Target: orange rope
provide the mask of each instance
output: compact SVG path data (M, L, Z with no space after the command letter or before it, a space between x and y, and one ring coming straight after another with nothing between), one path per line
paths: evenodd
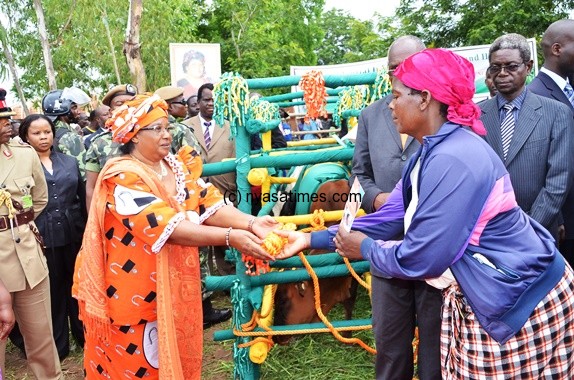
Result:
M361 339L357 338L346 338L340 335L340 333L333 326L323 313L321 307L320 297L319 280L313 269L302 252L300 252L299 256L304 265L307 270L313 281L314 288L315 292L315 305L317 313L322 322L328 327L330 332L340 341L344 343L354 344L358 344L364 349L373 354L376 354L376 350L364 343Z

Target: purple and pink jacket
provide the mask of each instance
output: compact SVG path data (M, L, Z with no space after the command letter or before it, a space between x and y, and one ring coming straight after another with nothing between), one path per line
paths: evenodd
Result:
M386 203L376 212L355 220L352 229L367 234L360 247L363 258L371 262L371 270L388 277L421 280L438 277L449 267L459 286L481 325L489 335L503 344L520 330L538 304L555 286L564 275L565 261L556 248L553 238L543 227L524 213L517 205L509 176L499 158L483 139L459 125L447 122L440 129L437 134L424 137L423 144L407 165L399 182ZM390 240L403 233L403 217L411 198L410 174L419 157L421 163L419 172L418 205L407 233L402 241ZM339 226L332 226L328 230L311 233L311 248L335 249L333 239Z

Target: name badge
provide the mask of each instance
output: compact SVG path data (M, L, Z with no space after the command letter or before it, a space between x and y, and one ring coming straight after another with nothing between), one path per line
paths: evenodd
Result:
M33 204L32 196L29 194L22 197L22 205L24 209L32 208Z

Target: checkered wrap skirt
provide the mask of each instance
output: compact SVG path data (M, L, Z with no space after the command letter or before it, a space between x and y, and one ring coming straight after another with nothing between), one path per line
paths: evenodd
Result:
M555 287L537 306L521 330L502 346L489 336L480 325L457 285L445 289L442 316L441 346L442 378L447 379L574 379L574 276L571 269L567 264L564 276Z

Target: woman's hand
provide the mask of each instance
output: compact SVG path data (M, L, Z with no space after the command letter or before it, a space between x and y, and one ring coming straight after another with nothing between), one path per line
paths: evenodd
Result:
M334 241L336 248L336 252L343 257L346 257L351 260L359 260L363 259L362 255L360 250L362 241L368 236L360 232L356 231L347 232L344 228L339 228L338 232L335 237Z
M265 260L270 260L272 261L276 259L264 250L261 246L262 240L255 235L250 232L244 230L238 229L232 229L229 233L229 241L230 245L245 255L251 256L258 259Z
M3 340L7 338L15 323L15 317L13 311L11 297L9 293L3 291L0 297L0 340Z
M279 228L279 223L275 219L268 215L260 217L256 217L252 225L252 232L260 238L263 239L271 232L278 228Z
M276 230L275 233L280 236L288 238L288 242L284 245L283 250L274 258L278 259L284 259L293 256L306 249L310 248L310 234L297 231Z

